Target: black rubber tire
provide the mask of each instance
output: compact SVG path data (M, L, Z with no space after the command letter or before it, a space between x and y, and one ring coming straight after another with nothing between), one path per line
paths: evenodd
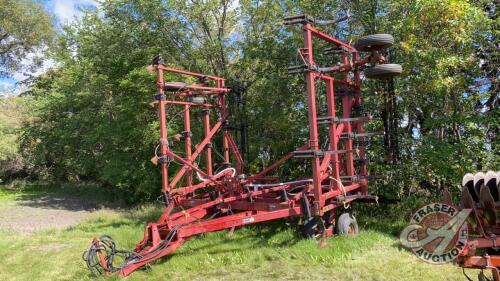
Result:
M348 213L343 214L338 217L336 226L337 230L337 234L339 235L346 236L355 236L359 234L359 228L356 219L352 214Z
M388 34L375 34L366 36L360 38L354 42L353 46L359 51L364 52L368 52L375 51L387 48L393 45L394 43L394 39L392 35Z
M401 65L397 64L381 64L368 68L364 69L364 74L366 78L373 79L380 79L382 80L389 79L402 73L402 69Z

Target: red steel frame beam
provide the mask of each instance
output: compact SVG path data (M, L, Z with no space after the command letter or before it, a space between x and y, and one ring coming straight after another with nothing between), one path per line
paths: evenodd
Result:
M347 95L342 97L342 108L343 106L342 115L343 118L349 118L351 115L351 111L353 104L353 97ZM349 176L354 176L354 166L353 157L352 153L348 153L346 159L346 174ZM344 140L344 148L347 150L352 150L353 148L352 143L352 139L348 138L349 139ZM344 52L341 56L342 64L349 64L349 58ZM352 131L352 126L350 122L345 124L345 133L350 134ZM349 82L349 71L344 71L344 81Z
M196 224L188 226L179 230L178 234L180 238L186 238L197 235L202 233L216 231L238 226L253 224L265 221L269 221L287 217L299 216L301 214L300 207L296 207L294 208L289 208L281 210L265 212L260 212L248 211L216 219L209 220Z
M185 150L187 160L192 158L191 139L191 131L190 110L190 106L188 105L184 105L184 131L188 133L186 134L185 139ZM188 171L187 180L187 182L186 182L188 186L192 185L192 171Z
M210 126L210 111L211 110L207 109L203 111L203 118L204 134L205 138L208 138L210 134L211 127ZM208 175L212 175L212 153L211 146L206 146L205 150L206 156L206 167Z
M355 90L356 96L342 96L342 118L350 118L353 105L361 105L360 88L361 81L358 67L370 62L370 56L362 60L354 47L317 30L308 23L302 25L304 45L300 50L306 64L315 65L312 39L316 38L346 49L341 56L341 65L336 68L330 68L330 74L306 71L305 76L308 112L309 135L307 144L297 149L299 153L311 152L312 178L290 182L278 183L270 177L271 181L264 179L265 175L279 167L294 157L294 153L288 154L260 172L247 178L243 175L244 163L237 146L226 124L229 113L227 107L225 94L230 93L223 78L194 72L169 68L162 64L157 64L157 88L159 101L162 189L171 199L163 213L156 223L149 224L146 228L143 241L137 244L136 251L144 257L129 263L119 273L126 276L136 269L160 257L171 253L188 238L203 233L283 218L302 215L301 198L311 198L313 216L319 216L355 199L347 197L342 203L331 199L350 193L366 193L367 180L343 185L341 175L355 176L352 139L348 138L341 141L341 135L348 135L352 132L363 132L363 121L345 121L340 123L330 122L328 126L328 153L324 154L320 146L318 123L316 93L316 80L321 79L326 83L326 104L328 117L336 118L335 83ZM168 141L166 105L182 106L184 113L184 136L185 156L181 157L170 149ZM223 160L230 164L232 159L237 163L236 175L232 167L214 175L211 143L219 131L223 148ZM212 80L212 86L195 84L182 86L176 83L165 83L163 76L165 72ZM191 133L191 108L202 108L203 139L192 150L193 140ZM198 103L186 101L166 100L165 85L178 90L171 93L175 99L204 95L217 96L216 103ZM182 166L169 182L168 165L173 159ZM212 125L210 119L210 110L215 110L219 119ZM204 169L196 164L196 159L204 154L205 158ZM199 183L194 183L194 171L202 177ZM343 79L333 78L332 73L343 73ZM366 165L362 165L360 175L366 175ZM185 175L186 186L178 187ZM355 74L352 82L348 76L351 72ZM289 198L282 199L283 189ZM172 240L164 242L172 234ZM360 155L364 156L364 150L360 150ZM352 53L352 63L348 57ZM213 218L216 214L221 217Z
M360 165L360 175L367 175L366 156L365 150L365 146L361 145L359 148L359 157L363 160ZM359 89L355 89L356 95L354 98L354 103L361 106L362 100L361 90ZM357 85L361 85L360 70L356 67L354 70L354 81ZM363 125L363 121L357 121L359 122L354 122L355 128L357 132L361 133L365 132ZM368 183L366 179L361 179L362 189L362 194L368 194ZM357 51L356 53L353 53L353 61L358 62L361 60L360 55ZM367 138L363 138L364 141Z
M242 157L235 142L230 134L226 131L225 133L224 131L224 137L227 141L230 148L236 158L237 164L237 169L238 173L242 173L243 172L244 162Z
M160 99L159 104L160 131L160 137L161 153L162 157L165 157L168 150L167 129L166 108L165 110L166 104L165 99ZM166 161L161 161L161 174L162 178L161 182L163 191L168 193L170 190L168 183L168 169ZM157 90L159 95L164 95L163 80L163 69L159 67L157 70L158 73L157 78Z
M253 180L263 176L277 168L285 163L289 160L293 158L294 154L292 153L288 153L288 154L260 172L255 175L249 177L247 181L252 182ZM298 148L299 151L302 150L309 148L309 144L307 144L303 146Z
M347 95L342 98L342 118L348 118L351 116L352 108L355 104L361 105L360 88L361 81L358 67L369 62L369 57L362 60L354 47L321 32L312 27L309 23L303 23L304 47L301 51L306 64L309 65L315 65L313 52L313 37L314 37L347 49L353 54L353 60L352 65L349 60L348 53L344 51L341 55L341 64L338 68L338 72L343 72L344 80L338 80L328 75L317 73L310 71L305 73L308 100L309 138L309 146L312 151L318 151L319 148L317 120L315 80L318 78L326 81L327 109L328 116L336 117L335 108L334 86L335 82L352 88L358 94L354 97ZM317 157L313 157L312 161L313 179L314 209L315 215L322 215L321 208L324 204L325 199L322 195L322 181L327 178L332 177L336 180L329 182L330 187L336 187L337 191L329 194L335 196L339 194L341 178L340 180L339 156L337 152L332 154L324 156L322 161ZM364 133L362 120L357 122L348 122L336 125L332 121L329 125L329 145L328 149L332 151L338 151L338 143L341 133L349 135L354 131ZM346 152L343 158L346 175L355 177L353 146L352 138L348 138L343 141L343 146ZM360 179L361 184L352 184L344 188L344 192L353 191L360 187L363 194L367 194L367 179ZM365 176L367 171L365 162L361 167L359 175ZM362 159L365 157L364 148L361 148L359 154ZM349 74L352 70L354 73L354 81L350 81ZM328 171L331 165L332 170Z
M309 127L309 146L312 151L318 151L319 147L316 104L315 81L315 73L311 72L307 72L305 75L307 92L308 113ZM320 174L320 159L317 157L313 157L311 161L313 176L313 185L312 185L314 197L313 206L313 213L317 216L321 216L321 196L322 192ZM310 65L314 65L312 39L312 33L310 24L306 23L303 32L304 40L305 60Z
M218 86L214 88L215 87L210 87L195 85L186 85L181 88L181 90L186 89L186 90L203 91L204 94L210 94L212 95L217 94L226 93L230 92L230 89ZM177 84L173 83L162 83L161 86L178 86ZM183 92L189 95L195 95L200 94L199 92ZM217 81L218 85L219 84L221 82Z
M209 79L216 81L224 80L224 78L211 75L209 75L193 72L188 71L174 68L167 67L161 64L158 64L157 67L160 70L167 72L174 73L178 74L185 75L198 78L206 77Z
M336 117L335 106L334 88L334 84L333 80L327 80L327 92L326 90L327 98L327 112L328 116ZM332 175L335 179L332 184L338 189L340 189L339 183L340 179L339 159L338 154L333 154L329 162L332 168ZM336 151L338 150L338 143L337 126L332 121L329 125L329 139L331 140L329 144L329 150Z
M308 23L306 23L303 28L305 33L306 32L307 32L316 37L325 41L333 44L337 46L345 47L353 52L357 52L357 50L352 46L328 35L319 31L313 27Z
M176 186L176 185L187 171L190 167L186 164L190 162L191 166L194 161L199 155L205 147L208 143L209 144L212 138L217 132L227 118L228 114L226 112L225 114L211 129L208 133L208 134L200 144L198 145L196 149L192 154L190 159L187 159L186 163L177 174L176 174L171 183L172 186Z
M491 270L493 279L495 281L500 281L500 255L475 255L475 248L493 248L497 247L500 238L487 239L485 238L473 238L468 241L466 248L462 254L457 258L457 262L459 266L464 268L479 269L487 269ZM468 248L473 247L472 253L469 253Z
M214 106L210 104L202 104L189 102L175 101L168 101L170 100L164 102L166 103L164 104L169 105L167 104L180 105L197 106L209 108Z

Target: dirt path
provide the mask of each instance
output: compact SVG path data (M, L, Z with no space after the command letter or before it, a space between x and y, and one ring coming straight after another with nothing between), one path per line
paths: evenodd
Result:
M91 212L99 208L97 204L90 202L86 202L79 198L61 194L49 194L39 195L25 195L18 198L14 201L0 202L0 228L27 233L52 228L63 229L77 224L81 221Z

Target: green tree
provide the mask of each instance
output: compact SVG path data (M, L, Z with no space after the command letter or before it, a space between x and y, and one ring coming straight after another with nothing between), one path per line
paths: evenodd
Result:
M391 175L389 182L371 182L375 192L396 195L434 192L439 187L458 184L460 176L469 171L498 167L498 145L493 145L489 132L498 128L498 109L478 110L477 104L483 104L496 92L494 87L485 90L477 85L478 78L486 77L495 83L493 72L481 68L481 59L491 65L495 63L494 47L483 51L484 59L477 52L477 46L489 47L496 33L493 16L487 14L484 4L474 4L468 1L375 1L238 1L171 1L120 0L102 2L102 14L89 10L80 21L66 27L54 57L60 67L35 80L31 92L30 110L34 115L23 134L22 148L37 177L64 180L92 180L116 187L131 200L152 198L159 191L159 172L148 162L159 140L157 116L147 105L155 95L154 76L144 70L150 58L161 52L168 65L186 69L223 75L228 79L228 85L238 89L230 101L237 110L232 121L242 131L248 129L249 151L246 161L251 173L305 143L307 136L304 77L287 74L287 66L300 63L296 52L302 45L300 28L284 26L282 19L288 15L305 14L325 18L343 15L348 8L355 14L348 25L321 27L323 31L350 42L363 35L374 33L393 33L397 43L386 54L390 61L403 64L404 74L388 87L378 82L366 81L363 91L376 94L365 99L366 109L391 116L390 122L372 122L367 127L372 130L390 130L398 144L394 149L398 165L370 164L373 173ZM304 176L307 171L307 162L296 162L277 172L283 177ZM371 160L384 159L388 146L375 143L368 149ZM318 63L324 65L335 63L330 56L322 56L318 49ZM324 111L324 95L318 91L318 108ZM169 129L172 134L183 129L174 121ZM180 111L169 109L169 120L179 115ZM172 74L167 80L175 81L181 78ZM203 133L194 131L195 142ZM245 141L245 132L238 137Z
M26 175L24 174L26 163L20 152L19 141L19 136L22 131L22 125L27 119L29 115L26 109L26 98L14 96L4 96L0 98L0 182L8 181L17 177L22 177Z
M9 75L21 68L20 62L29 54L33 54L36 51L44 47L51 45L55 36L52 16L46 13L41 3L29 0L0 0L0 77ZM40 63L42 58L39 56L34 59L35 63Z
M13 97L8 97L0 98L0 161L6 160L17 153L17 133L20 128L22 123L24 120L24 106L22 98L11 96Z
M32 108L36 118L28 126L23 137L23 144L34 164L35 174L58 180L93 180L119 188L130 200L145 199L150 195L159 191L159 173L149 161L159 140L157 116L148 106L155 94L154 76L147 73L145 67L153 56L159 53L163 54L168 64L197 71L203 70L214 73L216 69L210 69L212 61L189 35L192 26L180 19L185 7L181 3L157 1L110 1L102 4L102 17L95 11L88 11L81 21L65 28L65 33L60 42L60 48L55 58L62 67L40 77L34 84L30 94L36 101ZM180 114L174 110L169 110L169 120ZM176 133L178 128L175 124L169 130ZM192 66L193 60L198 62L196 66ZM167 79L179 79L173 75ZM220 49L216 43L213 48ZM200 133L194 137L201 138Z

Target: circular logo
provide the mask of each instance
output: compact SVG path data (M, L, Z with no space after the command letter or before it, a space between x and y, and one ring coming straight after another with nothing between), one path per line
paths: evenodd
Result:
M472 209L466 209L460 210L455 207L441 203L434 203L425 206L416 211L411 218L410 224L402 232L399 239L404 246L411 249L416 256L427 262L434 264L444 264L452 261L464 250L468 236L468 227L466 220Z

